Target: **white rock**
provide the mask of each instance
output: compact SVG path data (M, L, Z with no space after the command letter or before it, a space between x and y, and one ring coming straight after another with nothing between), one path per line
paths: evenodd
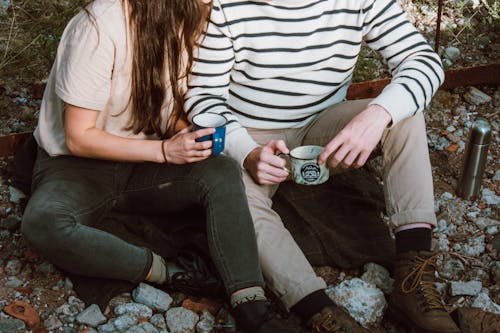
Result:
M145 283L140 283L137 288L132 291L132 297L135 302L143 304L147 306L156 311L163 312L168 310L173 300L167 293L163 291L153 287Z
M471 104L476 105L484 104L485 103L489 103L492 99L492 97L491 97L480 90L474 87L470 87L468 91L464 94L464 99Z
M93 304L88 307L76 317L77 322L88 325L92 327L95 327L106 322L107 320L105 316L102 313L100 309L97 304Z
M482 190L482 200L489 205L495 205L493 206L500 205L500 196L497 196L494 191L489 190L489 189L486 188Z
M392 292L394 280L390 276L390 274L388 270L382 266L375 263L368 263L364 265L364 272L361 278L362 280L375 286L382 290L383 292L388 294Z
M488 290L487 289L483 289L483 290L474 300L471 306L475 308L477 308L481 309L485 311L491 312L496 314L500 314L500 305L497 304L491 300L488 294Z
M199 319L198 315L192 311L181 307L175 307L169 309L166 313L166 320L168 328L171 333L195 333L195 328L197 323Z
M474 296L478 295L482 288L482 282L480 281L469 281L465 282L461 281L452 281L450 287L450 292L452 296L463 295Z
M382 318L387 304L382 291L370 284L358 278L352 278L354 279L346 280L332 288L328 288L327 292L330 297L337 305L345 308L349 313L358 323L367 328L377 325Z
M196 326L196 333L208 333L212 332L214 323L215 323L215 318L212 314L207 311L203 311L202 316L201 314L200 319Z

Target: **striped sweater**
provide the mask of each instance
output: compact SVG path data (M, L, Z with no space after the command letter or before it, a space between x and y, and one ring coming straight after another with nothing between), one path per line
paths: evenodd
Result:
M344 100L363 41L371 48L379 52L386 62L393 78L390 84L371 103L381 105L391 114L393 124L422 110L428 105L433 95L443 81L443 72L439 58L424 39L407 19L405 14L395 0L215 0L208 31L197 52L186 98L186 111L190 117L201 112L214 112L223 114L229 121L225 152L241 163L250 151L258 146L248 134L246 128L272 129L302 127L309 123L316 115L327 107Z

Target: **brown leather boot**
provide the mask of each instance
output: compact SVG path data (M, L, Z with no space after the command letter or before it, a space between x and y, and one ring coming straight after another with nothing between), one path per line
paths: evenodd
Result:
M480 309L474 308L460 308L454 311L453 311L452 315L456 315L461 329L463 333L500 333L500 314L495 314L490 312L486 312Z
M330 333L369 333L369 331L360 326L347 312L340 308L336 306L328 306L323 309L320 313L318 313L311 318L309 323L315 332Z
M460 333L460 330L445 309L440 296L434 284L435 280L436 260L438 254L426 251L410 252L398 255L394 272L395 278L394 290L391 295L389 301L389 310L391 314L403 324L409 325L419 333Z

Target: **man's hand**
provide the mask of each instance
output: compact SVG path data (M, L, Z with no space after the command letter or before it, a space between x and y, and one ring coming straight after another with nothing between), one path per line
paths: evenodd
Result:
M330 155L332 155L329 165L333 168L339 167L344 168L351 168L349 167L359 168L363 166L374 149L382 137L383 132L392 121L390 114L382 107L374 104L369 106L363 111L352 119L325 147L318 159L319 164L325 163Z
M276 155L277 152L288 154L289 150L283 140L272 140L262 147L258 147L251 151L245 159L243 165L249 172L253 178L257 183L262 185L267 184L278 184L286 180L289 172L286 169L286 161L282 158Z

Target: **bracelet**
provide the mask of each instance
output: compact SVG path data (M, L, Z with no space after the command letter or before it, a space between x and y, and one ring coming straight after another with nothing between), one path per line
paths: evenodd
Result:
M168 163L168 159L167 159L164 146L165 146L165 142L168 140L165 139L163 140L162 141L161 146L163 158L164 158L164 163Z

